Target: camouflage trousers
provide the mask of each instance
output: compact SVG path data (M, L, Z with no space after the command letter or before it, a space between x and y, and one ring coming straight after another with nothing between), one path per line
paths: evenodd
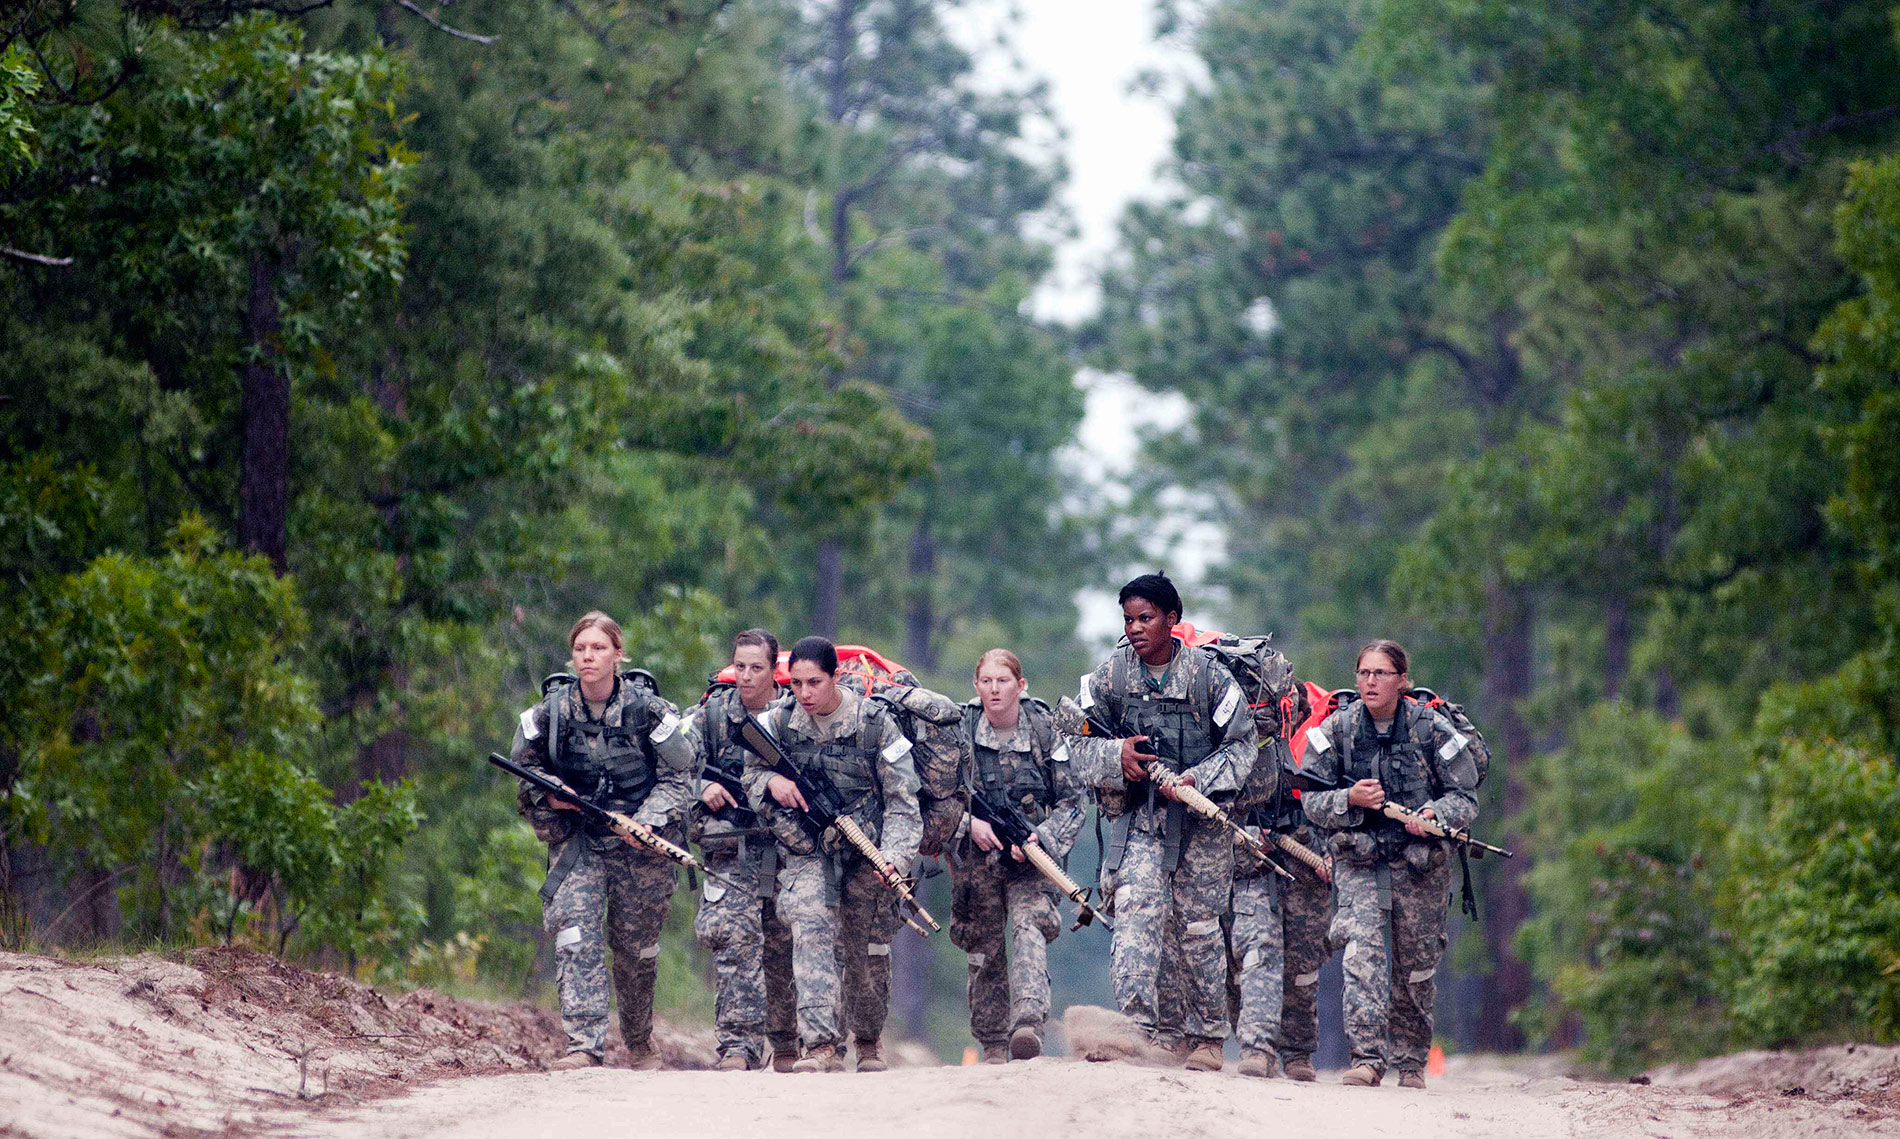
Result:
M1150 829L1132 828L1120 868L1103 876L1103 889L1112 902L1116 926L1111 943L1111 975L1119 1009L1154 1040L1220 1041L1226 1037L1225 947L1221 924L1231 891L1233 856L1229 834L1221 825L1189 816L1178 867L1164 870L1161 838Z
M1450 898L1450 867L1441 847L1424 870L1415 870L1403 859L1357 866L1336 860L1337 911L1330 934L1334 944L1344 943L1344 1015L1354 1063L1366 1063L1383 1072L1388 1066L1401 1072L1422 1070L1432 1039L1436 973L1448 941L1446 925Z
M835 887L831 884L828 854L788 854L781 845L777 909L791 936L791 961L796 993L798 1039L805 1049L828 1044L843 1046L845 1027L860 1041L878 1041L889 1012L890 942L901 922L895 895L884 887L870 864L850 859Z
M1001 852L982 852L969 845L952 868L953 892L951 942L968 953L968 996L972 1035L983 1045L1002 1045L1016 1028L1029 1027L1040 1031L1049 1015L1051 997L1046 948L1060 932L1054 893L1036 872Z
M568 1050L602 1054L610 1005L606 949L613 950L612 974L623 1038L629 1047L638 1050L649 1041L661 929L668 912L675 879L673 863L635 850L619 839L599 840L577 835L549 849L551 858L558 858L567 843L582 843L573 867L544 908L544 928L554 935L557 986Z
M1284 954L1283 999L1279 1043L1280 1056L1284 1062L1310 1058L1318 1048L1317 993L1320 971L1334 950L1328 934L1333 915L1333 887L1308 868L1291 858L1282 860L1295 879L1278 881ZM1309 849L1320 849L1308 835L1295 834Z
M1282 882L1270 869L1234 878L1232 907L1225 923L1227 930L1228 998L1235 1034L1243 1052L1279 1053L1283 996L1282 916L1279 895Z
M759 894L762 860L756 849L729 841L712 845L706 857L709 868L739 884L743 889L733 889L707 878L693 926L697 941L711 952L715 985L715 1026L720 1056L743 1055L751 1068L763 1064L763 1045L769 1041L774 1053L797 1054L791 932L778 916L776 900Z

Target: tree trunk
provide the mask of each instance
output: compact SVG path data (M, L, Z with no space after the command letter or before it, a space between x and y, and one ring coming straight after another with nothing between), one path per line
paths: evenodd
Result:
M1603 696L1605 700L1614 700L1620 696L1623 683L1628 671L1631 648L1631 617L1629 600L1625 596L1617 595L1606 600L1603 611L1605 643L1604 657Z
M910 587L906 618L906 665L914 671L935 669L937 663L933 638L935 625L934 592L937 563L936 543L930 529L929 517L927 512L919 521L911 539L909 554Z
M841 554L839 542L832 537L819 541L817 550L812 623L812 633L835 640L838 630L838 601L841 588Z
M1533 687L1532 654L1533 607L1525 590L1493 582L1487 584L1483 641L1483 715L1494 734L1491 782L1499 784L1490 799L1501 806L1496 822L1510 821L1522 812L1525 800L1524 769L1532 754L1530 734L1520 706ZM1528 965L1515 954L1512 938L1529 911L1521 876L1521 860L1487 860L1484 932L1493 967L1481 986L1477 1039L1479 1049L1502 1052L1522 1049L1525 1038L1509 1018L1531 995L1532 979ZM1500 845L1515 846L1507 831Z
M290 378L277 362L281 318L273 286L277 268L262 254L256 252L250 260L250 287L243 328L251 347L251 358L244 366L242 376L242 434L239 497L239 542L242 548L264 554L279 575L286 571Z

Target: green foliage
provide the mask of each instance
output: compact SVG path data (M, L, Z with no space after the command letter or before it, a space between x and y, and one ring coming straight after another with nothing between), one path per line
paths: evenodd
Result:
M1892 821L1900 815L1900 765L1893 754L1826 740L1792 742L1770 754L1764 772L1765 811L1731 833L1730 846L1735 865L1728 918L1735 940L1730 984L1733 1015L1748 1036L1776 1045L1823 1035L1872 1033L1879 1040L1900 1038L1900 849L1893 840Z
M1733 748L1694 740L1676 724L1606 703L1592 709L1575 723L1576 744L1537 759L1530 774L1531 807L1524 821L1534 863L1525 880L1537 914L1517 931L1518 950L1550 984L1552 1003L1532 1010L1528 1019L1545 1039L1559 1031L1566 1012L1581 1020L1583 1058L1618 1074L1636 1071L1668 1058L1714 1052L1726 1038L1717 966L1726 960L1711 883L1723 872L1725 828L1745 787L1745 774L1732 762Z
M18 172L30 166L33 160L33 142L37 133L28 107L41 86L40 76L29 64L23 49L9 46L0 55L0 185L4 185Z
M418 822L409 790L374 786L343 809L303 766L319 722L309 683L284 658L308 626L291 587L258 558L229 553L203 519L186 518L157 558L108 553L78 572L48 582L39 619L17 643L31 664L27 683L17 691L19 763L3 802L8 841L35 841L79 866L115 872L131 929L165 940L194 925L231 939L261 906L275 914L276 928L256 931L281 947L311 907L326 915L312 929L316 944L353 951L358 941L389 938L390 915L367 912L388 858ZM328 919L346 894L358 904L349 925Z

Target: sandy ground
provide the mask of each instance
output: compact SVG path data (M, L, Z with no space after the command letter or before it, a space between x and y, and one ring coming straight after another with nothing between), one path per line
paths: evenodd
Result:
M1891 1136L1900 1139L1900 1049L1854 1045L1796 1053L1749 1053L1651 1072L1649 1085L1586 1082L1561 1076L1561 1060L1456 1059L1428 1091L1344 1088L1328 1073L1315 1085L1054 1057L1002 1066L900 1068L884 1074L809 1076L679 1070L642 1074L614 1068L555 1074L543 1070L561 1047L552 1016L526 1007L482 1005L421 992L397 996L239 951L206 951L180 962L148 957L86 964L0 954L0 1135L56 1139L212 1135L474 1139L601 1134L806 1137L912 1135L924 1139L1261 1135L1273 1133L1516 1139L1571 1136L1641 1139ZM707 1035L668 1030L660 1045L671 1064L689 1070L710 1060ZM1101 1015L1072 1008L1067 1023L1074 1052L1104 1051Z

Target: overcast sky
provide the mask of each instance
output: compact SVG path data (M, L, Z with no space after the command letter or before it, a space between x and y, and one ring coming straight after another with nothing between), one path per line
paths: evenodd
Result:
M1071 174L1063 195L1078 233L1058 246L1056 271L1043 283L1032 303L1039 318L1074 323L1088 318L1099 305L1097 278L1115 246L1117 221L1130 200L1161 198L1169 189L1156 170L1167 158L1173 135L1172 111L1161 98L1130 92L1130 84L1146 69L1176 78L1191 75L1194 61L1175 46L1154 42L1152 0L1031 0L1018 6L1006 0L972 0L948 18L954 34L978 56L982 82L1022 84L1026 76L1048 80L1055 113L1068 137L1047 143L1062 148ZM1089 398L1077 445L1065 459L1077 476L1111 501L1126 501L1125 479L1137 447L1133 410L1137 399L1151 402L1144 418L1168 427L1183 420L1188 410L1178 398L1155 415L1153 395L1142 393L1127 378L1085 370L1076 379ZM1212 613L1196 612L1193 585L1222 548L1219 530L1199 524L1184 526L1150 552L1150 563L1133 568L1137 573L1162 568L1181 581L1193 617L1211 623ZM1083 592L1080 634L1098 645L1119 636L1120 626L1113 599L1118 580ZM1011 25L1006 18L1013 8L1021 18Z

